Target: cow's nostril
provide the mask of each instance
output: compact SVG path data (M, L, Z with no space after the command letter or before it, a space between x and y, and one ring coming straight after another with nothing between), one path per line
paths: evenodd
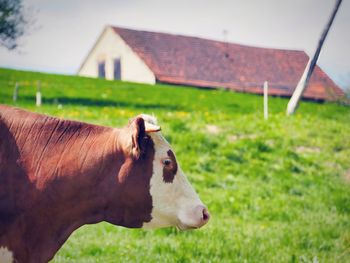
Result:
M202 216L203 221L208 221L210 217L210 215L207 209L205 207L202 212L203 216L203 218Z

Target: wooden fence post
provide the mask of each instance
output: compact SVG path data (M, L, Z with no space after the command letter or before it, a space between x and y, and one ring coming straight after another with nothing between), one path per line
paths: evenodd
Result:
M40 81L38 81L37 84L36 100L36 106L41 106L42 101L41 90L40 85Z
M268 82L266 81L265 80L263 89L264 91L264 119L267 120L268 118Z
M19 85L17 81L15 84L13 95L13 101L16 102L18 98Z

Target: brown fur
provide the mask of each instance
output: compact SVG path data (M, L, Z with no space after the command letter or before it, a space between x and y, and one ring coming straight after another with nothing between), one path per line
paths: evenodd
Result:
M50 260L74 230L83 225L105 221L127 227L141 227L143 223L151 220L152 200L149 191L149 184L153 169L154 149L152 139L144 133L144 122L139 119L123 129L116 129L50 117L7 106L0 105L0 246L6 247L14 253L14 257L17 262L46 262ZM138 135L133 141L135 130ZM140 152L135 157L134 152Z

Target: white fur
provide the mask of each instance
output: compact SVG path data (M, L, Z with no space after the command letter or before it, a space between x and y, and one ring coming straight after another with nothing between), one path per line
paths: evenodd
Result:
M149 223L144 223L143 228L155 228L171 226L176 226L181 229L191 227L196 225L196 222L189 216L195 207L199 205L203 205L198 196L188 181L178 163L178 170L172 183L166 183L163 179L163 165L162 160L169 157L167 153L170 148L171 147L160 132L149 133L154 142L155 152L155 157L153 163L153 173L150 184L150 193L152 197L153 206L152 215L152 219Z
M5 247L0 247L0 263L12 263L13 261L13 253L10 251Z

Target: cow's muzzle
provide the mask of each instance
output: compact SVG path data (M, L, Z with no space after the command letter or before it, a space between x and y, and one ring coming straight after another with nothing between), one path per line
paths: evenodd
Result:
M210 214L208 210L205 206L200 205L196 207L198 216L199 216L198 224L198 228L203 226L204 225L208 222L210 218Z
M187 212L185 218L180 219L180 223L176 226L181 230L186 230L195 229L199 228L203 226L208 222L210 218L210 214L207 208L203 205L197 205L195 208L190 211Z

